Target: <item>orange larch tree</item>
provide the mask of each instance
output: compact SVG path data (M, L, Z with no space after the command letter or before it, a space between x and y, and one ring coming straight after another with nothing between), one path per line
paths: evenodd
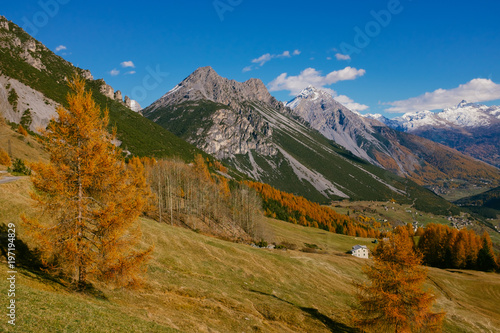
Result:
M435 297L421 288L427 277L427 269L421 266L421 258L415 251L414 245L407 228L399 227L390 236L388 240L380 242L373 254L373 265L364 267L364 272L369 279L369 283L355 283L357 290L357 299L358 303L354 305L354 325L367 332L440 332L444 313L435 313L430 310Z
M139 251L135 248L142 234L136 221L147 201L149 193L144 174L144 167L138 158L133 158L127 166L121 156L121 151L111 143L114 135L107 133L108 111L102 112L95 103L90 92L85 91L85 84L83 80L75 76L69 85L73 92L68 95L68 110L61 106L57 109L58 119L53 119L43 133L43 142L50 155L50 163L32 163L32 179L35 190L30 195L49 217L50 223L42 222L33 217L21 216L29 232L38 243L45 263L70 277L80 289L85 286L90 276L120 285L130 285L137 282L144 262L152 250Z

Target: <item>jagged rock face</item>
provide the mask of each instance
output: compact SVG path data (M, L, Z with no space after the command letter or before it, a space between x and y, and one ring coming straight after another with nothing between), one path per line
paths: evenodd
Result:
M37 48L37 46L35 40L29 40L24 44L24 48L29 51L32 52L36 52Z
M101 93L105 96L109 98L114 99L115 98L114 89L106 83L103 79L96 80L101 83L100 90Z
M114 94L114 99L118 101L123 102L123 99L122 94L120 90L117 90Z
M83 70L82 73L83 78L87 80L92 80L94 79L92 74L91 74L90 70Z
M136 112L140 112L142 109L139 103L136 101L132 99L131 99L127 96L125 96L125 100L124 101L126 106L132 110L132 111Z
M283 104L270 95L262 81L254 78L242 83L221 77L210 67L204 67L198 69L188 77L157 101L143 110L144 116L154 119L156 114L167 107L187 102L206 100L228 106L227 108L222 108L211 114L207 120L212 126L204 131L204 135L186 138L189 142L194 144L199 148L221 159L229 158L237 154L245 154L252 150L265 156L271 156L277 154L278 150L271 142L272 128L260 115L252 111L245 103L252 102L280 109L284 109Z
M372 125L383 125L375 120L364 118L353 112L338 102L327 92L309 86L305 89L296 97L285 105L289 107L293 110L293 114L303 119L326 137L334 141L349 150L355 155L368 161L375 164L380 165L378 161L367 153L368 144L378 146L377 139L373 137L373 130Z
M20 28L13 28L12 31L9 27L9 22L2 16L0 16L0 27L3 29L0 29L0 47L8 50L12 53L16 54L24 60L30 65L39 70L45 70L47 67L43 64L39 54L38 55L37 50L45 50L46 48L42 44L31 38L22 43L21 39L13 34L14 30Z
M252 101L259 101L277 107L283 107L281 103L271 96L262 81L257 79L250 79L244 82L239 82L221 77L210 67L203 67L198 69L149 107L148 110L153 111L158 108L181 103L187 101L204 100L208 100L227 105L236 110L241 110L241 102Z
M5 29L8 31L10 30L9 27L9 23L4 17L0 17L0 28Z
M253 150L260 154L267 156L275 155L278 151L271 141L272 133L272 128L262 118L251 115L245 117L224 109L220 109L213 114L211 118L213 125L204 133L203 137L191 138L192 143L197 144L199 148L219 159L228 159L237 154L246 154Z
M46 68L46 66L42 63L41 59L37 57L32 55L32 53L31 53L26 50L25 52L21 54L21 57L30 65L39 70L45 70Z

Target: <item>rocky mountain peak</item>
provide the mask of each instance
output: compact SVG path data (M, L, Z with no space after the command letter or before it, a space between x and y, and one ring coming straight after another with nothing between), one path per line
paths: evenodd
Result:
M150 112L162 107L177 104L188 101L205 100L227 105L235 109L240 109L242 103L246 102L257 101L262 102L275 107L284 107L275 98L271 96L263 82L261 80L253 78L244 82L240 82L222 77L210 66L199 68L168 92L164 96L147 108Z
M332 95L328 92L320 89L318 89L311 85L305 88L293 99L284 105L292 109L297 108L301 103L301 102L305 100L312 101L316 101L316 103L326 103L332 105L341 109L345 107L335 100Z

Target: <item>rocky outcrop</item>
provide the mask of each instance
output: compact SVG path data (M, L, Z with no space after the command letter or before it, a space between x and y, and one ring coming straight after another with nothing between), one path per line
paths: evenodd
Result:
M264 121L262 117L251 114L245 117L225 109L220 109L211 116L212 126L206 131L202 137L192 138L190 141L194 143L198 141L196 146L219 159L228 159L237 154L246 154L253 150L264 156L269 156L276 155L278 151L271 139L273 131L268 122Z
M46 68L46 66L42 63L41 59L37 57L32 55L28 50L25 50L25 52L21 54L21 57L30 65L39 70L45 70Z
M120 90L117 90L114 94L114 99L120 102L123 102L123 99L122 94Z
M2 16L0 16L0 29L6 29L8 31L10 30L9 26L9 22Z
M114 89L105 82L104 79L99 79L98 82L101 83L100 88L100 92L105 96L109 98L114 99L115 98Z
M136 112L140 112L142 109L140 105L137 101L131 99L127 96L125 96L125 105L133 111Z
M32 52L36 52L37 50L37 46L35 40L31 39L24 43L24 46L25 50Z
M142 109L138 102L129 98L128 96L125 96L125 101L123 100L123 96L121 91L120 90L114 91L113 87L112 87L105 82L104 79L99 79L97 80L100 84L100 92L105 96L109 98L120 102L126 106L130 109L135 112L139 112ZM90 74L91 77L90 71L87 72Z
M94 79L92 74L91 74L90 70L83 70L82 73L82 77L87 80L92 80Z

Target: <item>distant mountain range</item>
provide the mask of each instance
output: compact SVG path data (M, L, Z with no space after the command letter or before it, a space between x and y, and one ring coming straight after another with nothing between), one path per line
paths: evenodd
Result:
M489 106L462 101L457 106L438 112L423 111L408 113L396 118L389 119L379 114L370 114L365 117L375 119L383 123L392 128L417 135L448 146L475 158L486 162L500 168L500 106Z
M450 188L474 186L494 185L498 183L499 172L497 168L487 165L448 147L423 138L396 130L387 126L374 117L363 117L358 112L353 112L335 100L330 93L309 86L285 105L293 109L292 114L304 120L326 137L345 147L355 155L401 176L409 178L422 185L426 185L439 193L446 193ZM384 117L383 121L391 122Z

